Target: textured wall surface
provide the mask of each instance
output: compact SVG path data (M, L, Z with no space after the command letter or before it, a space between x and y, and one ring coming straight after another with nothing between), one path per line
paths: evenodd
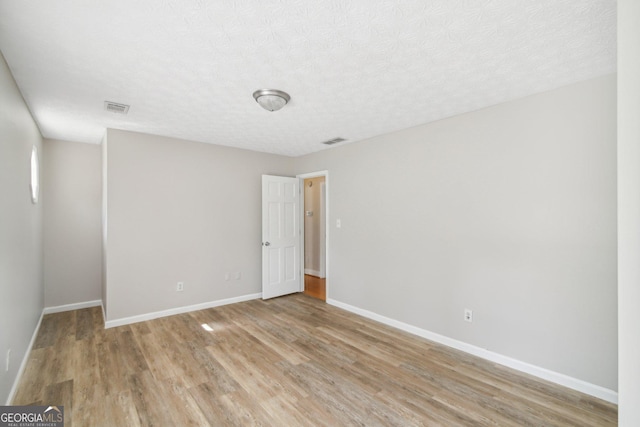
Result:
M616 200L616 76L608 76L487 109L296 159L297 173L329 170L330 243L327 291L334 300L360 308L503 355L616 391L617 387ZM473 309L474 323L463 321L464 308ZM341 219L341 229L335 228L335 219Z

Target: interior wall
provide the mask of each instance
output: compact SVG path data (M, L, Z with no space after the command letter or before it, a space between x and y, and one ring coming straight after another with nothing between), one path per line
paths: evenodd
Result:
M101 299L102 252L101 243L101 149L100 145L45 139L43 146L43 190L48 195L44 207L44 261L45 307L52 307L98 300Z
M304 180L304 192L305 228L304 233L305 243L305 274L309 274L320 277L321 275L321 240L324 236L321 235L321 225L322 217L321 210L322 206L321 201L321 184L325 182L325 177L316 177L312 178L308 178Z
M612 390L617 390L616 191L616 79L611 75L471 113L297 158L296 173L327 169L331 175L331 205L330 290L333 300ZM473 323L464 322L463 313L466 308L473 310ZM336 228L336 219L341 219L341 228Z
M640 302L640 121L640 53L638 47L640 43L640 2L633 0L619 0L618 5L618 201L619 305L619 426L640 426L640 370L640 324L637 313Z
M293 158L118 130L107 130L107 223L106 265L107 321L197 304L261 293L261 174L293 175ZM177 282L184 282L184 291L176 292Z
M42 227L42 201L49 196L40 190L40 202L32 204L30 190L31 171L30 160L33 145L37 148L42 165L42 137L15 83L3 56L0 53L0 333L0 402L8 402L11 390L43 309ZM9 371L5 371L6 357L10 349Z

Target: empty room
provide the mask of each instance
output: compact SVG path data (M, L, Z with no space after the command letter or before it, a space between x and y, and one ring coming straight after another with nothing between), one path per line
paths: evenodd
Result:
M0 0L0 397L0 427L40 418L57 426L350 426L640 426L640 325L634 312L640 301L640 3L633 0L362 1L142 1Z

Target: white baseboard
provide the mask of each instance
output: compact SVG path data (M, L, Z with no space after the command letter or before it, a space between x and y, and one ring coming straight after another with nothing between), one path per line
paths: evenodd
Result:
M25 369L33 346L37 337L42 321L44 314L44 309L40 316L27 348L24 356L22 360L15 379L8 396L5 405L10 406L11 405L16 392L20 381Z
M43 309L24 356L22 360L15 379L7 399L6 404L7 406L11 404L17 390L18 385L23 374L31 352L39 331L44 315L48 314L74 310L98 306L102 306L102 300L95 300L84 302L52 307L46 307Z
M618 392L575 378L521 361L457 340L423 329L383 316L373 312L331 299L327 299L327 303L337 307L424 338L465 352L473 355L537 377L572 389L598 398L614 404L618 404Z
M311 269L306 269L305 267L304 272L305 275L309 275L321 278L325 278L325 277L320 271Z
M59 306L49 307L45 307L42 314L47 314L56 313L75 310L93 307L102 306L102 300L94 300L85 302L68 304Z
M128 317L106 321L105 324L105 328L109 328L121 326L173 315L225 305L257 299L262 297L262 293L256 293L220 300L212 301L204 303L174 308L166 310Z

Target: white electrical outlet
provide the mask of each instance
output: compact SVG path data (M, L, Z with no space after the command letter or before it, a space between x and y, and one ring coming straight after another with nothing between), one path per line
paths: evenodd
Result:
M10 362L11 350L10 348L7 352L6 357L6 372L8 372L10 367Z
M469 309L465 309L464 312L464 320L468 322L472 322L473 320L473 311Z
M177 285L176 290L177 292L181 292L184 291L184 282L178 282Z
M236 272L235 275L235 280L240 280L241 278L241 272Z

